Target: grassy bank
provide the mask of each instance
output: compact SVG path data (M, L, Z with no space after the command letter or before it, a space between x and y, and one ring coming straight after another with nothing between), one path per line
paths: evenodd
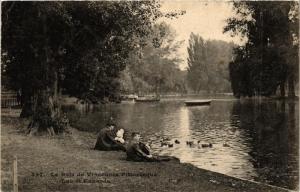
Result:
M125 160L126 156L124 152L106 152L91 150L94 144L95 135L73 129L71 135L63 136L57 136L52 138L45 136L28 137L24 134L28 121L17 118L19 111L13 110L9 112L2 110L1 131L1 165L2 191L9 191L12 187L12 163L15 155L18 159L18 169L19 191L117 191L206 191L286 191L282 189L261 184L237 179L224 175L200 169L188 164L184 164L173 162L153 163L129 162ZM89 141L83 138L90 137Z

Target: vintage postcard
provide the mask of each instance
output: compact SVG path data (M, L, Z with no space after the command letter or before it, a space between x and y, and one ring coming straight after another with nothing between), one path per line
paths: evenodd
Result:
M299 191L299 1L202 1L198 0L174 1L123 1L1 1L1 191L6 192L76 192L106 191L121 192L136 192L144 191L155 192L264 191L278 192Z

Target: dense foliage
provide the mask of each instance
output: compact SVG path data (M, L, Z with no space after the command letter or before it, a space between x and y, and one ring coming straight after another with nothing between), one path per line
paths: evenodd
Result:
M245 45L235 49L235 60L229 64L230 76L233 92L236 97L245 96L253 96L258 95L268 96L275 95L278 88L280 87L281 96L285 96L285 88L288 84L289 92L289 96L295 96L295 85L298 81L298 37L299 31L298 6L297 2L247 2L235 2L233 3L236 16L227 20L227 25L224 29L224 32L231 32L232 35L240 35L248 39Z
M188 66L187 81L189 86L194 92L199 93L200 91L213 92L215 93L220 92L231 92L230 87L228 70L227 67L232 58L232 50L235 44L216 40L209 40L205 41L202 37L196 34L191 33L189 41L188 54Z

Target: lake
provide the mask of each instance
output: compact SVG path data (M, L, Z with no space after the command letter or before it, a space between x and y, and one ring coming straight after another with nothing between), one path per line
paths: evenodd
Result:
M197 106L187 107L184 103L184 98L178 99L163 99L159 102L155 103L144 103L124 102L121 104L108 104L104 105L87 107L83 105L76 105L73 109L69 108L68 112L73 126L80 130L97 133L104 125L106 120L111 116L115 118L118 124L126 129L129 133L135 131L140 132L145 142L150 142L152 149L156 154L177 156L183 162L190 163L198 167L240 178L253 180L291 189L296 189L298 182L299 117L299 111L298 102L294 101L264 100L246 100L224 99L216 99L212 101L211 105L205 106ZM161 146L160 142L162 138L169 139L172 144L176 139L180 141L180 144L174 144L173 147ZM213 144L212 148L200 146L209 143ZM186 141L193 141L195 145L191 146L186 144Z

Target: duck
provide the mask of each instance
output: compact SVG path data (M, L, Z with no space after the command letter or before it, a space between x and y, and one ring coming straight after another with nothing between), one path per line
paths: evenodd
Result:
M168 144L169 149L170 148L173 147L173 144Z
M204 148L210 147L210 149L213 145L210 143L208 144L202 144L200 145Z
M186 141L186 144L189 145L193 145L195 143L192 141Z
M167 137L163 137L162 140L165 141L170 141L171 139Z
M161 147L166 146L168 146L168 143L164 142L161 142Z
M190 147L194 147L194 142L192 141L186 141L186 144L190 146Z
M176 139L175 142L176 144L180 144L180 141Z
M230 145L226 143L225 144L224 142L223 147L230 147Z

